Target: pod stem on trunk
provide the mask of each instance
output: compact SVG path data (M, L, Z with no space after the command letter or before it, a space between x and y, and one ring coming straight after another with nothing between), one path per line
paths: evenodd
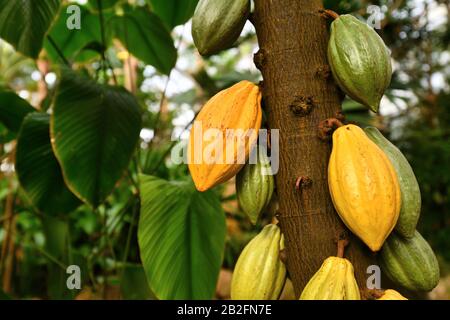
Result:
M337 253L337 257L342 258L344 257L345 248L348 244L349 243L348 239L344 238L345 239L339 239L337 245L338 248Z
M339 14L338 14L335 12L331 10L325 9L323 9L319 11L324 17L334 20L338 18L339 18Z

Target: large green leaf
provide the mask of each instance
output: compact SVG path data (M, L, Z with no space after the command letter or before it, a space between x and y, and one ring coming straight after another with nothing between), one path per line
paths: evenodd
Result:
M16 133L19 131L20 127L25 116L29 113L36 110L25 100L21 98L13 92L9 91L0 91L0 122L9 130Z
M79 266L81 270L81 280L83 284L86 277L86 258L77 251L70 247L71 246L69 234L70 230L69 221L49 216L44 216L42 220L42 229L45 236L45 246L43 249L47 254L66 266L75 265ZM47 291L49 298L54 300L69 299L73 299L79 291L67 288L67 280L69 276L64 267L47 258Z
M222 263L226 229L225 224L225 216L218 198L213 191L202 193L197 192L191 182L170 182L151 176L140 175L141 212L138 230L138 239L141 258L151 290L160 299L211 299L214 295L218 274Z
M16 171L21 185L30 199L37 208L42 211L51 214L64 213L69 212L76 208L81 202L69 191L64 182L60 167L53 153L50 141L49 115L42 113L31 113L25 118L18 138L16 156Z
M60 0L47 0L43 1L29 0L0 0L0 37L14 46L16 50L27 56L37 59L43 45L43 41L46 34L57 14L60 4Z
M112 10L114 7L119 1L120 0L101 0L101 4L100 2L103 11L108 10ZM89 0L88 3L88 7L92 10L98 12L99 10L99 1L97 0Z
M0 122L0 144L4 144L9 142L15 139L17 134L9 130Z
M122 88L100 85L92 80L64 69L59 86L51 119L51 131L54 151L61 166L66 182L71 190L81 199L92 206L97 207L109 195L127 167L137 144L141 127L141 117L140 108L134 96Z
M114 34L132 54L144 62L153 66L164 74L168 74L175 65L177 58L177 53L171 36L159 17L143 8L132 10L126 11L124 15L115 17L110 20L111 30Z
M147 0L151 5L154 11L163 21L169 29L171 29L176 26L186 23L192 16L199 0Z
M128 300L146 300L154 297L153 296L146 281L146 276L142 265L138 264L125 264L123 267L121 279L121 288L122 298Z
M12 298L2 290L0 288L0 300L12 300Z
M93 42L101 42L100 24L98 15L93 14L89 11L80 6L81 21L80 19L81 29L77 29L69 30L66 25L68 17L66 13L68 7L64 7L58 19L50 31L50 35L64 55L67 59L71 59L75 57L77 61L85 61L98 55L98 53L94 51L82 52L83 49L89 44ZM46 39L44 46L49 56L52 61L58 62L60 58L54 47Z

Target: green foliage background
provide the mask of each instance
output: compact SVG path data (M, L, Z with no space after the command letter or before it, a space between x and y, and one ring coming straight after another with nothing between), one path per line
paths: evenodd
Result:
M219 91L243 79L259 82L261 77L251 60L258 45L253 27L249 22L235 47L207 59L200 56L193 45L190 35L190 20L198 0L89 0L84 6L72 1L0 0L0 67L0 264L0 299L14 298L79 299L227 298L227 290L222 288L228 271L232 269L242 248L270 218L277 206L272 206L255 228L237 206L232 183L225 184L203 195L195 191L185 166L170 162L171 152L180 138L186 138L191 120L206 100ZM375 1L353 0L324 0L325 6L339 13L351 13L366 19L368 5L378 5L383 11L382 29L378 31L392 52L395 73L381 110L382 115L376 116L352 100L345 100L343 107L348 119L362 125L376 125L402 150L412 165L421 187L423 203L419 229L440 258L445 293L431 297L450 298L448 267L450 260L450 70L449 43L450 37L449 2L444 0L395 0ZM80 265L82 272L82 290L66 290L66 267L72 264ZM68 8L76 3L81 13L81 30L67 29ZM215 288L218 274L222 284Z

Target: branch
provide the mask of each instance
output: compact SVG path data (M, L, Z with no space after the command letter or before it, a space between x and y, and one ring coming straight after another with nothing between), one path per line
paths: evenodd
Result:
M99 11L100 27L102 46L103 47L101 51L102 59L102 66L105 78L107 78L107 67L111 70L114 83L115 83L116 86L118 84L117 79L114 73L114 71L110 62L106 57L106 48L107 50L106 41L104 23L103 11L102 6L101 0L97 0L98 9Z

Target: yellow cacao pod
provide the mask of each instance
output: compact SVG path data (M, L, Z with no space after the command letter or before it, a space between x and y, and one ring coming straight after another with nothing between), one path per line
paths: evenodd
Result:
M373 251L379 251L387 237L395 226L398 219L401 205L401 196L399 184L395 170L387 157L381 149L367 137L363 130L354 125L346 125L337 129L333 134L333 146L328 169L328 180L331 197L336 210L343 221L351 231L355 234Z
M354 274L354 270L350 261L344 258L336 257L330 257L325 260L320 268L310 280L304 289L300 297L300 300L360 300L360 293Z
M394 290L390 289L388 289L384 291L383 295L379 298L376 300L409 300L403 296L398 292Z
M278 300L286 280L286 269L284 264L280 259L280 251L284 249L284 238L278 226L273 224L269 224L254 238L248 244L244 249L239 257L234 270L231 286L231 298L234 300Z
M241 81L233 86L218 93L207 102L197 116L190 134L188 149L188 167L196 187L200 191L205 191L234 177L245 164L252 147L257 139L262 120L261 93L258 86L248 81Z

